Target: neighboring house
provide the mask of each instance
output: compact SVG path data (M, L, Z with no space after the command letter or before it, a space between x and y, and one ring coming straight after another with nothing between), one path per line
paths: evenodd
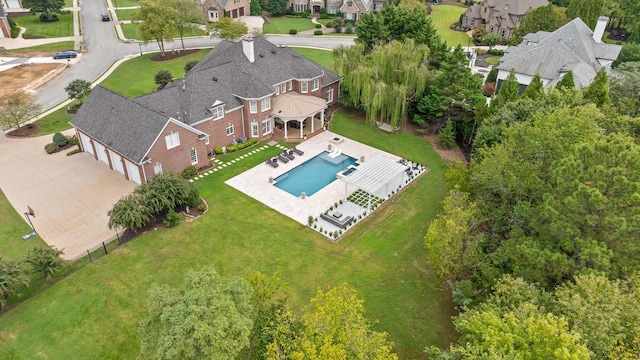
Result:
M10 26L8 20L7 15L5 12L4 7L1 3L0 6L0 38L10 38L11 36Z
M162 90L131 99L125 97L100 86L96 87L71 121L77 132L82 149L136 183L145 182L162 171L181 172L190 165L200 168L209 165L208 157L216 147L224 147L252 138L260 140L276 137L298 142L323 131L325 109L338 101L340 76L286 47L279 47L258 36L235 42L223 41L218 45L186 75L183 81L170 84Z
M472 5L463 13L462 20L462 27L468 30L474 29L481 25L485 25L488 32L496 34L502 37L505 41L509 39L513 31L520 23L522 19L529 9L534 9L539 7L548 5L548 0L485 0L481 3Z
M619 55L622 46L603 43L602 39L608 19L603 16L599 18L593 33L581 19L577 18L551 33L542 31L526 35L518 46L508 48L497 67L498 71L498 90L501 83L513 68L520 85L520 93L524 90L536 74L540 74L544 87L555 86L560 79L570 71L572 71L576 87L580 88L588 85L602 67L609 68Z
M194 0L197 1L202 10L209 22L216 22L224 16L234 19L247 15L246 16L250 15L250 0Z
M380 11L387 0L289 0L287 6L295 12L304 12L308 10L315 14L320 13L321 9L325 9L328 14L336 14L338 11L342 13L344 18L348 20L359 20L362 14L372 12L376 12Z

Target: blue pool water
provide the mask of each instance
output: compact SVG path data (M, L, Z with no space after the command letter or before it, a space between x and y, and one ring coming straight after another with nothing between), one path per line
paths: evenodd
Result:
M356 165L356 159L343 154L335 158L330 158L323 152L299 166L276 178L276 182L275 186L297 197L304 191L308 197L312 195L329 184L336 180L336 174L351 165ZM292 161L297 161L298 159Z

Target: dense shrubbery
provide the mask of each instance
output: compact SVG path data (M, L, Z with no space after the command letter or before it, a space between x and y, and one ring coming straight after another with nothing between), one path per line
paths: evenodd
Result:
M316 30L315 32L314 30L314 35L321 35L323 34L322 30Z
M487 51L487 53L496 56L502 56L504 55L504 51L499 49L491 49Z
M191 165L184 169L181 175L182 175L183 178L187 179L192 177L197 174L197 169L195 166Z
M53 142L57 144L60 147L65 145L69 142L67 137L61 133L58 132L53 135Z
M46 144L44 148L47 153L50 154L54 153L59 147L55 142L50 143Z
M223 151L223 147L217 147L214 149L214 153L219 155L220 154L233 152L241 150L251 146L257 143L259 141L256 139L249 139L248 141L234 145L227 146Z
M293 35L297 34L297 30L295 29L290 29L289 31L290 32L288 33Z
M19 35L20 29L18 25L11 19L8 19L10 26L11 38L15 38Z

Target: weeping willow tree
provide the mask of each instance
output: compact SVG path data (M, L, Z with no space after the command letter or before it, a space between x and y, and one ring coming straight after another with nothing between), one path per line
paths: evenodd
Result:
M425 45L416 45L412 38L402 42L394 41L384 45L377 46L369 53L365 54L364 44L360 44L350 47L340 47L334 50L334 62L336 70L344 77L342 85L345 90L343 100L347 103L365 111L367 123L373 125L379 122L389 123L392 129L405 126L409 103L421 97L427 85L429 48Z

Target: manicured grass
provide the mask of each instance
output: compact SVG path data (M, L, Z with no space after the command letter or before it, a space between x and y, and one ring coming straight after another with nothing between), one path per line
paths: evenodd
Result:
M455 31L450 29L450 26L458 21L461 15L467 8L457 6L447 5L438 5L433 7L433 11L429 16L440 36L449 46L454 47L460 44L464 46L468 44L470 37L465 32Z
M23 240L22 236L31 232L31 228L24 219L12 206L2 191L0 190L0 224L0 256L8 259L19 260L23 259L29 249L35 246L45 246L45 244L39 236L33 237L27 240ZM2 336L0 333L0 347L2 343Z
M112 3L114 7L115 8L119 8L140 6L137 0L113 0Z
M502 57L498 56L493 56L485 58L485 62L486 62L489 64L496 66L499 64L499 59Z
M20 53L36 51L59 51L66 50L74 48L74 41L62 41L64 42L59 42L35 46L16 49L11 49L5 50L2 52L15 55L19 55Z
M123 33L126 39L130 39L139 40L140 37L137 31L138 24L127 24L121 25ZM207 34L203 31L195 28L189 28L189 27L185 29L183 36L185 37L198 36L202 36ZM174 33L174 39L179 40L179 33ZM167 44L166 40L164 44Z
M39 17L36 15L26 16L14 18L14 20L19 26L27 28L25 34L39 36L47 38L64 37L73 36L73 14L69 12L64 14L58 14L59 21L55 22L44 23L39 21Z
M132 20L132 14L137 11L139 10L137 9L127 9L123 10L117 10L116 13L119 21L120 20Z
M156 86L154 82L154 76L158 70L164 69L170 71L176 79L184 77L184 66L186 62L193 59L198 60L202 59L211 49L204 49L193 54L175 59L164 61L151 61L150 58L158 53L148 54L129 60L117 68L101 85L121 94L128 97L133 97L142 95L153 91Z
M64 3L64 7L72 7L73 5L73 0L65 0Z
M39 136L43 135L56 133L70 128L71 126L68 122L72 120L73 115L66 113L66 107L64 107L40 119L36 122L39 126L38 130L34 136ZM73 103L69 105L70 107Z
M292 49L301 54L323 66L333 71L333 66L334 62L332 56L332 51L323 50L297 47L292 47Z
M282 16L280 17L270 17L269 19L270 23L264 25L264 34L289 34L289 30L296 29L298 32L306 30L310 30L315 29L315 24L312 23L310 19L304 18L298 18Z
M151 231L63 280L0 318L0 358L29 358L36 354L45 354L52 359L70 358L79 359L111 358L134 359L139 351L138 323L146 314L146 291L153 282L178 285L187 270L213 263L224 276L234 275L247 276L256 270L268 274L280 268L282 278L294 289L290 304L296 309L307 304L318 288L325 290L345 282L358 291L370 320L379 320L374 329L388 332L401 359L424 358L423 347L430 345L445 346L457 337L450 321L453 309L447 300L441 281L435 277L425 255L423 237L430 220L434 217L447 190L443 178L444 164L425 140L408 134L390 135L364 125L343 110L334 115L332 130L349 137L428 165L431 170L351 231L337 244L224 184L225 180L263 162L264 158L279 151L275 146L244 159L195 182L211 209L205 216L170 229Z

